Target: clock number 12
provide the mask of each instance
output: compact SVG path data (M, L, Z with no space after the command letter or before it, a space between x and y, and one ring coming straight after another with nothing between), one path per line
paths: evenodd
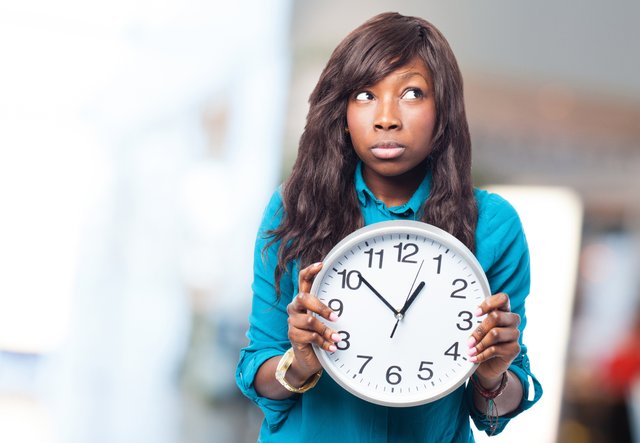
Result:
M418 246L413 243L406 243L400 242L392 247L398 249L398 262L409 263L417 263L417 261L408 258L417 254L419 250Z

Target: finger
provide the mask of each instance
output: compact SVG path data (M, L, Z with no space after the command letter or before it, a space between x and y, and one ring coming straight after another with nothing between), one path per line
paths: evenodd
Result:
M498 293L487 298L482 302L476 312L476 316L480 316L495 310L498 310L506 312L510 312L510 299L507 293Z
M327 340L320 334L318 332L305 330L292 327L289 330L289 340L296 349L300 350L310 344L315 344L325 350L330 352L334 352L338 349L333 341Z
M312 312L317 314L328 320L333 322L337 321L338 317L336 313L322 302L316 297L310 293L300 292L292 301L288 306L287 310L290 316L296 313L301 313Z
M307 314L299 314L288 317L288 321L289 327L292 328L318 333L324 340L329 341L333 343L341 341L341 336L335 331L326 325L313 315Z
M519 315L514 313L498 311L495 310L490 312L472 333L469 339L469 346L470 348L474 347L485 338L486 335L496 328L511 328L517 330L521 320Z
M469 355L471 356L481 354L490 348L504 344L509 344L513 342L517 344L521 332L516 328L492 328L485 336L482 340L469 349Z
M505 361L507 368L520 352L521 348L517 341L513 341L511 342L490 346L480 353L469 357L469 360L474 363L482 363L492 359L499 358Z
M311 265L305 268L299 272L298 279L298 288L299 292L310 292L313 280L318 273L322 268L322 263L318 262Z

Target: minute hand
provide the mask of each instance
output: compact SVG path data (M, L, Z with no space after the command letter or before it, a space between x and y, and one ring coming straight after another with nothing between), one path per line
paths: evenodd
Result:
M422 281L416 288L404 305L401 309L398 314L403 318L405 314L408 309L415 300L425 285L425 281Z
M399 313L380 293L361 275L363 274L358 273L360 279L378 298L392 311L395 316Z

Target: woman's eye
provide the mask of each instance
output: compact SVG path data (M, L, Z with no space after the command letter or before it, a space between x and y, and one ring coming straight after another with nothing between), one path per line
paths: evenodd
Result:
M368 101L373 99L373 95L371 93L364 91L355 94L354 99L358 101Z
M416 88L411 88L413 89L409 89L403 94L403 98L412 100L413 99L417 99L423 97L423 94L421 90Z

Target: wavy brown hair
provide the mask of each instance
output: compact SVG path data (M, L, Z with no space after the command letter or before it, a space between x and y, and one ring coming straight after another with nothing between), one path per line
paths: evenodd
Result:
M471 143L464 105L462 78L454 55L443 35L430 23L420 18L391 13L384 13L374 17L350 33L334 50L310 97L306 126L300 140L298 155L289 178L284 183L282 193L284 214L281 224L268 234L274 237L269 245L280 240L275 278L278 297L280 293L280 281L288 263L298 258L301 268L322 259L337 242L364 224L354 186L354 174L358 159L346 131L346 112L348 99L357 90L374 84L395 70L406 65L416 56L424 61L432 76L437 115L432 143L433 149L424 167L432 172L432 184L429 197L423 207L422 220L446 230L464 243L469 249L474 250L477 210L471 178Z

